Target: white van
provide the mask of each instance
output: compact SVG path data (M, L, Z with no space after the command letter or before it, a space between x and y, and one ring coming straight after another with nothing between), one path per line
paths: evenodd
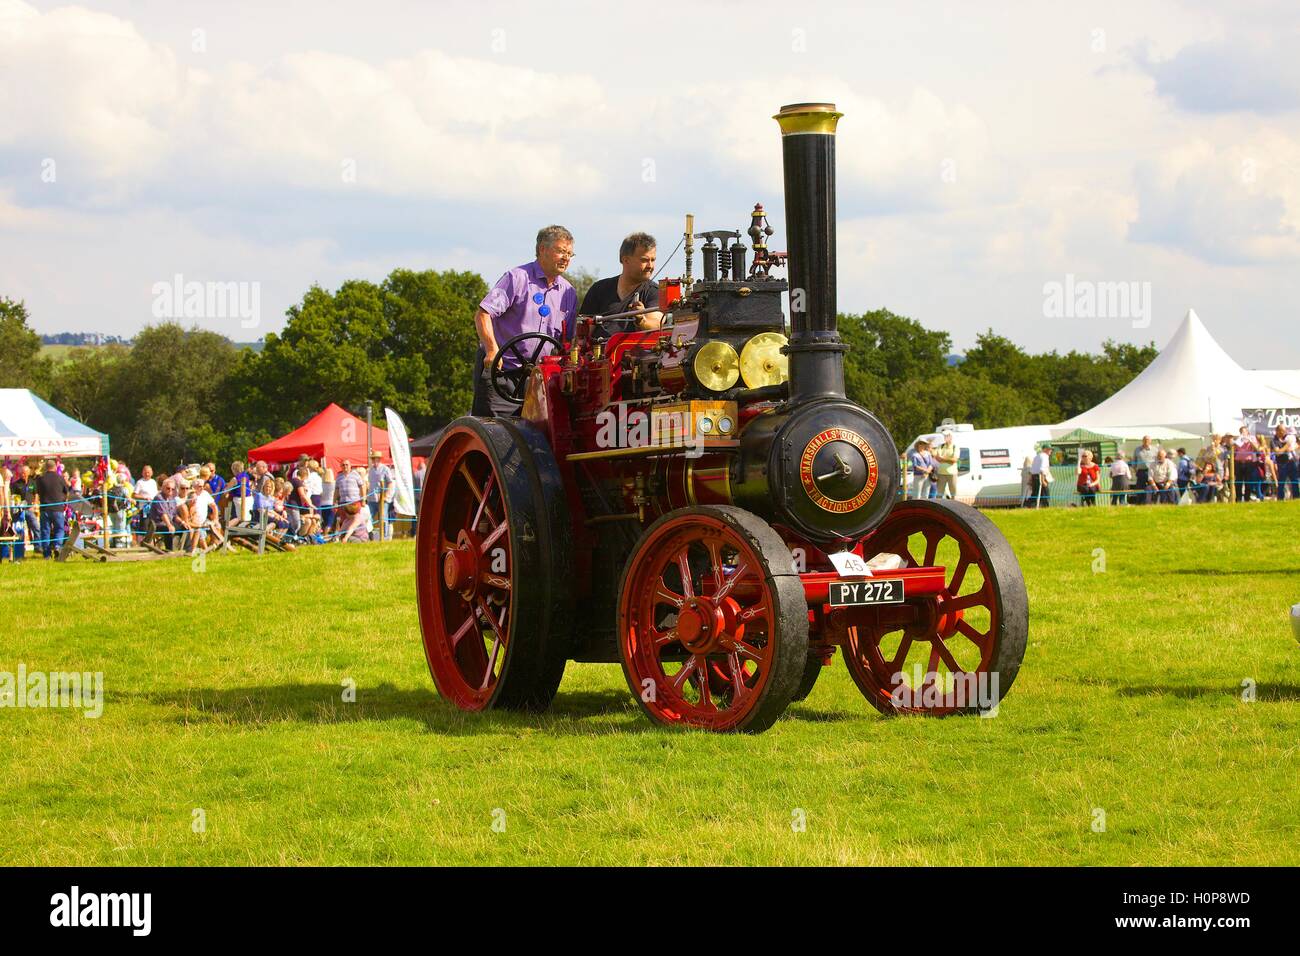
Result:
M957 499L980 507L1019 506L1024 500L1022 471L1026 458L1031 459L1041 444L1051 442L1054 436L1067 431L1057 426L1037 425L978 430L969 424L951 424L945 423L933 432L917 436L904 451L904 463L909 459L917 441L925 440L931 443L932 449L943 443L942 430L950 430L959 449L959 466L957 484Z

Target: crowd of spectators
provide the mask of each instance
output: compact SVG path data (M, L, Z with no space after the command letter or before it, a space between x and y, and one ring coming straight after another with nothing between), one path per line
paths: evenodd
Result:
M1143 504L1300 499L1300 449L1295 428L1279 425L1271 436L1253 435L1247 426L1240 427L1238 435L1216 435L1193 457L1184 446L1173 450L1157 446L1148 435L1130 454L1105 455L1102 459L1086 448L1080 450L1073 470L1079 506ZM960 454L951 431L944 430L939 445L920 438L906 456L904 498L955 497ZM1047 507L1052 500L1053 467L1060 478L1062 451L1045 444L1022 462L1020 494L1018 500L1024 507Z
M1099 466L1090 451L1082 450L1076 470L1076 488L1083 506L1097 505L1099 494L1109 498L1110 504L1206 503L1229 500L1238 502L1300 498L1300 460L1295 429L1279 425L1271 436L1254 436L1245 425L1237 435L1217 435L1193 457L1184 446L1173 452L1155 446L1147 435L1131 455L1106 456ZM1111 487L1103 492L1100 471L1105 466ZM1027 506L1034 505L1032 487L1024 498Z
M82 534L107 535L110 549L151 544L161 550L195 552L224 544L231 527L264 531L271 540L288 551L302 545L391 538L395 479L392 471L374 451L369 468L344 457L338 469L304 455L294 464L274 469L265 461L232 463L225 475L213 462L181 466L173 473L158 477L149 464L142 465L136 478L125 462L100 459L94 468L82 472L57 458L8 460L0 465L0 559L22 560L30 548L47 559L59 553L74 520Z

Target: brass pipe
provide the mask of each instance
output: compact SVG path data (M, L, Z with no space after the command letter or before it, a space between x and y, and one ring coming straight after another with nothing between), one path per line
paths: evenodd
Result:
M618 448L589 452L571 453L566 456L566 461L582 461L602 459L629 458L681 453L688 446L682 445L674 446L642 446L630 448Z

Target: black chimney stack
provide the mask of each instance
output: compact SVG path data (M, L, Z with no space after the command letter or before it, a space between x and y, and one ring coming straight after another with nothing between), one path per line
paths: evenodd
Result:
M843 353L847 350L837 332L836 279L836 238L835 129L841 114L827 102L785 105L775 117L782 131L787 245L791 311L791 338L788 346L791 402L795 404L815 398L844 397Z

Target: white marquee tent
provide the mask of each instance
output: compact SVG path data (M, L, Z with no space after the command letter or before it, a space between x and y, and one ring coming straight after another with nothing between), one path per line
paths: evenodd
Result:
M109 436L99 432L67 415L26 389L0 389L0 458L50 455L76 457L105 456L109 454Z
M1300 370L1253 371L1244 369L1222 349L1193 310L1189 309L1182 324L1151 364L1122 389L1092 409L1061 423L1059 427L1081 427L1101 432L1127 427L1165 426L1201 435L1235 433L1243 422L1243 411L1257 409L1300 410L1300 386Z
M1256 370L1249 373L1258 380L1278 390L1295 395L1300 395L1300 370Z

